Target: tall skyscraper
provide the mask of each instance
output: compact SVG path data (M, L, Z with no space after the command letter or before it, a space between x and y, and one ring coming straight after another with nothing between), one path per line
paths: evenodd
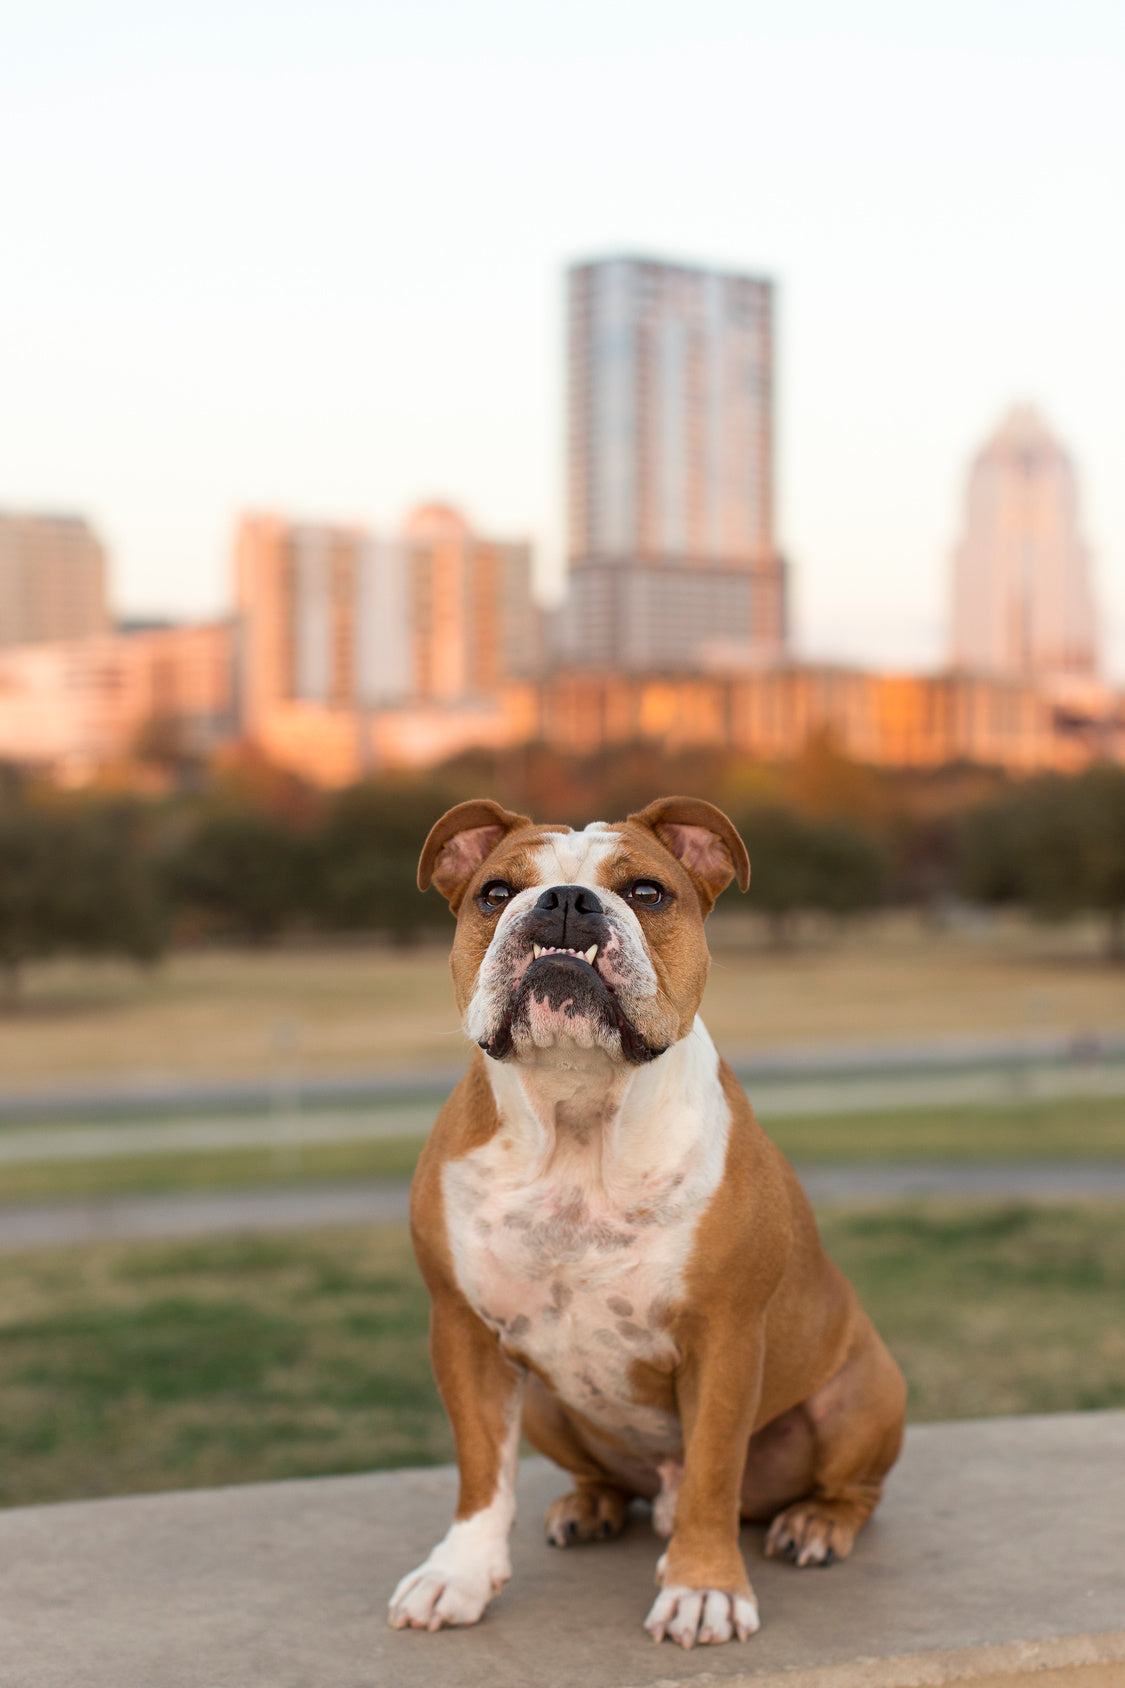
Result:
M84 518L68 515L0 514L0 647L73 639L102 634L108 630L105 556L99 540Z
M407 703L462 703L494 694L506 680L535 674L540 661L540 614L531 595L531 558L528 543L481 539L452 508L431 505L414 512L401 535L381 539L363 528L291 522L272 515L244 516L236 536L235 561L240 631L240 687L243 722L249 732L278 703L306 703L339 710L375 710Z
M773 525L773 289L767 280L620 256L576 266L569 273L568 513L570 578L563 633L569 659L596 667L691 669L713 661L741 661L780 654L785 642L785 570L775 547Z
M952 659L955 668L978 673L1047 680L1094 676L1097 666L1096 618L1091 586L1088 553L1080 535L1076 476L1070 458L1032 407L1015 407L973 461L969 476L964 536L955 554Z

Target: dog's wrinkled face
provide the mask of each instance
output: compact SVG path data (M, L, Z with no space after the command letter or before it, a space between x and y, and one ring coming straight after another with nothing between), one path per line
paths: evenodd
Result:
M618 824L593 823L583 831L539 826L488 801L462 804L438 821L423 852L418 883L435 883L459 914L451 967L466 1032L495 1060L532 1059L538 1051L602 1050L614 1062L638 1065L653 1059L689 1031L701 998L709 959L701 925L714 900L736 872L744 889L750 872L743 844L730 821L711 805L692 799L666 799Z

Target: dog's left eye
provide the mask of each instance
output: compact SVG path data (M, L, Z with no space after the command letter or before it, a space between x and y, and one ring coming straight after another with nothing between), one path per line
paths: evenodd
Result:
M479 905L487 912L494 912L503 906L515 894L514 889L509 883L501 880L495 880L487 883L478 894L477 900Z
M659 905L664 899L666 894L665 889L659 882L647 880L639 880L630 887L626 894L628 900L637 905L651 908Z

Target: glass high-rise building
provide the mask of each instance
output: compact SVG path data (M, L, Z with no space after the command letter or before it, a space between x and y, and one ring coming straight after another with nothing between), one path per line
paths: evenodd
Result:
M1087 550L1080 533L1076 476L1070 458L1033 408L1015 407L975 458L969 475L964 536L955 554L952 661L959 670L1040 680L1094 676L1097 667L1096 620Z
M569 273L568 376L568 512L570 580L563 636L568 660L591 666L685 670L779 656L785 643L785 569L774 542L773 479L774 302L771 281L627 256L575 265Z

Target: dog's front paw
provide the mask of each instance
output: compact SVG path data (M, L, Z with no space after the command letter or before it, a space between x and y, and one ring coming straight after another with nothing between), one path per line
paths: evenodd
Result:
M665 1586L658 1595L645 1621L645 1628L657 1643L667 1638L689 1650L694 1644L720 1644L736 1638L744 1642L761 1627L757 1605L752 1595L732 1594L719 1590L672 1584Z
M468 1626L479 1621L492 1597L507 1579L507 1568L491 1573L477 1565L455 1564L435 1550L428 1560L401 1580L390 1599L388 1621L396 1629L411 1627L434 1631L446 1626Z

